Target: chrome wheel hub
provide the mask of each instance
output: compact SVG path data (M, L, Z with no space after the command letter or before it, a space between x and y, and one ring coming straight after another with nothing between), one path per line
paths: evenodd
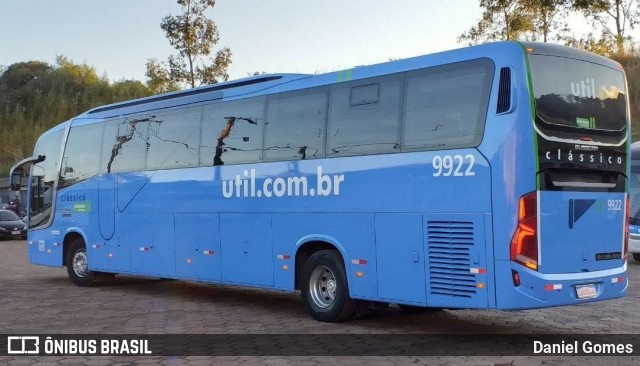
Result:
M337 282L335 276L331 270L325 266L318 266L312 271L310 278L309 286L311 298L315 305L321 308L327 308L331 306L335 300L337 288Z
M86 277L89 273L87 257L85 250L79 251L74 255L72 262L72 266L75 274L79 277Z

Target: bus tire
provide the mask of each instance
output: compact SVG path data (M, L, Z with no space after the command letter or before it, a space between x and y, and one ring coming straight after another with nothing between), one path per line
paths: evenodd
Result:
M402 304L397 304L399 308L403 310L404 311L414 313L428 313L435 312L443 310L442 308L428 307L417 306Z
M640 262L640 253L632 253L633 257L635 261Z
M88 258L85 243L82 238L78 238L73 241L68 249L66 262L67 264L67 272L72 282L78 286L83 287L88 287L93 285L95 279L96 273L89 270L88 263Z
M304 265L302 272L302 284L301 293L305 308L315 320L323 322L339 322L347 320L355 314L355 302L350 298L344 265L338 253L334 250L321 250L310 256Z

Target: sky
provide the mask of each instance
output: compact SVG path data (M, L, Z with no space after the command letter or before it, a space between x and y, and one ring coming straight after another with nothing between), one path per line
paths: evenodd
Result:
M218 0L215 7L206 13L218 26L221 39L218 46L229 47L232 52L232 64L228 71L231 79L243 78L256 71L271 73L281 72L302 73L326 72L387 61L391 58L403 58L461 47L456 38L475 23L481 14L478 0ZM165 59L176 52L170 45L160 27L161 18L170 14L179 14L180 8L174 0L4 0L0 9L3 14L0 24L0 65L7 66L16 62L38 60L54 64L56 55L63 55L78 63L85 63L94 67L99 75L106 73L110 80L134 79L144 81L145 65L149 58Z
M482 13L477 0L218 0L215 7L206 13L218 26L221 39L218 45L232 50L232 63L228 71L231 79L243 78L254 72L322 73L446 50L465 46L457 41L457 37L476 23ZM177 51L171 47L160 27L162 16L180 14L180 8L174 0L2 0L0 30L0 65L7 66L16 62L38 60L54 64L56 55L63 55L78 63L85 63L94 67L99 75L106 74L111 81L130 79L145 81L145 64L150 57L163 60Z

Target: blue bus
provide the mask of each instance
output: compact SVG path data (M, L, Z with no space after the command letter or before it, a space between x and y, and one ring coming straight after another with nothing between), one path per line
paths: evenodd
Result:
M617 62L580 50L550 44L499 42L319 75L281 74L259 76L99 107L54 127L39 138L33 155L12 167L12 187L17 188L28 173L28 250L31 263L66 268L73 284L89 286L103 273L141 275L300 292L307 312L317 321L340 322L382 304L397 304L406 309L526 309L583 303L625 296L627 285L629 102L624 70Z

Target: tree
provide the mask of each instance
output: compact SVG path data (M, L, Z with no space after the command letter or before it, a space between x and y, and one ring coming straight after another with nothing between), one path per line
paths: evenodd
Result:
M145 74L148 79L147 83L150 90L155 94L165 93L172 91L176 91L180 89L178 84L172 79L169 71L165 64L153 59L149 59L146 65L146 72Z
M471 44L476 44L485 41L508 40L518 40L524 33L533 31L534 27L533 23L527 15L526 8L521 1L515 0L480 0L480 6L483 10L482 16L478 23L460 36L457 41L467 41Z
M605 43L612 38L616 45L617 54L620 55L624 54L625 46L625 41L629 41L628 30L634 28L638 23L638 18L640 15L640 9L636 0L574 0L573 7L584 15L594 23L602 28L603 32L601 39L597 42Z
M198 85L209 84L228 79L227 69L231 62L231 52L229 48L223 48L217 51L215 57L211 57L214 46L218 44L220 38L218 30L214 22L206 17L204 11L215 6L215 0L176 0L181 7L182 14L176 16L168 15L162 19L161 27L170 43L179 53L168 57L167 62L160 62L155 59L148 59L146 75L149 79L149 85L152 89L162 92L170 90L180 84L187 84L194 88Z
M565 45L586 50L606 57L610 57L616 54L615 50L617 48L615 40L604 32L600 37L596 37L593 33L589 33L577 39L576 38L568 37L565 41Z
M480 0L480 7L484 10L481 18L478 23L460 36L458 41L467 41L471 44L476 44L483 41L510 40L518 40L522 39L537 40L541 35L542 41L547 42L553 32L563 33L567 28L565 20L568 14L570 0ZM560 37L559 33L556 38Z
M562 38L561 33L568 32L568 26L566 22L570 7L570 0L523 0L524 9L533 22L534 32L542 35L543 42L548 42L552 32L557 31L556 38L558 39Z
M32 154L34 143L40 134L55 125L91 108L101 105L151 95L150 90L141 82L130 80L123 80L111 84L106 76L98 77L94 68L85 64L77 64L63 56L58 56L54 66L38 61L19 62L8 66L0 73L0 176L7 174L10 166L23 158Z
M114 82L111 86L111 93L110 93L114 100L108 102L112 102L136 98L141 98L145 97L149 95L149 88L139 81L135 80L119 80L121 81Z

